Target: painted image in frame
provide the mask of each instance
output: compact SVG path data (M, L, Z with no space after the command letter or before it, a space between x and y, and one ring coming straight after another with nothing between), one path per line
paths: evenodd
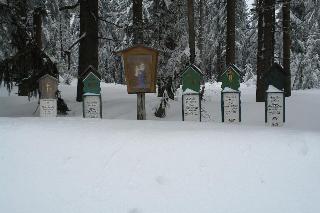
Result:
M152 81L151 83L152 75L151 70L152 60L152 56L150 55L132 55L128 57L128 65L129 67L128 72L129 72L127 76L128 76L127 82L129 87L132 92L141 92L149 90L152 86Z

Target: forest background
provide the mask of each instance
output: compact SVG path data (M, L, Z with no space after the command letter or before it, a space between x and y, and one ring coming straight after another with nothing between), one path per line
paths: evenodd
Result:
M33 15L36 7L44 10L42 29L42 47L44 51L57 66L60 75L65 83L69 84L78 75L79 43L74 44L80 38L80 24L79 7L66 10L60 9L67 5L75 5L77 0L20 0L16 1L6 0L0 0L0 62L15 55L19 49L19 44L15 38L22 29L26 32L25 39L32 37L33 25ZM159 77L164 78L171 76L175 76L184 69L189 60L187 1L181 0L143 0L143 26L144 44L160 51ZM293 89L307 89L320 87L320 64L319 60L320 48L320 35L319 31L320 13L320 1L314 0L291 0L291 24L292 28L291 35L292 42L291 49L291 80ZM125 84L121 58L114 53L133 44L133 25L132 21L133 9L131 0L99 0L99 71L102 75L103 82ZM195 64L203 70L207 82L217 81L219 75L226 67L226 61L227 0L195 0L193 4L196 34L196 57ZM244 81L256 81L257 65L258 19L256 1L237 0L236 5L236 65L244 72ZM274 61L282 64L283 59L282 20L282 1L276 1L275 8L275 40ZM5 5L15 4L18 9L7 12ZM23 19L19 13L24 13ZM20 3L25 7L19 8Z

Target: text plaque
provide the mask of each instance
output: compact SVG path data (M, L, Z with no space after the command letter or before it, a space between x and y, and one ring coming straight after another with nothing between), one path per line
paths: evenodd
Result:
M201 120L201 107L200 98L199 94L195 93L197 94L184 94L183 97L183 121L196 121L200 122Z
M279 126L283 126L284 122L284 94L283 92L275 93L271 92L267 92L266 112L266 121L269 126L277 127Z
M83 115L84 113L84 118L100 118L102 117L101 114L102 113L101 108L101 99L100 95L90 95L88 96L84 96L83 105L84 103L84 110Z
M40 117L56 117L57 115L57 100L55 99L40 99Z
M238 92L225 92L227 93L222 93L223 97L222 99L223 101L223 122L230 123L236 123L240 122L240 93Z

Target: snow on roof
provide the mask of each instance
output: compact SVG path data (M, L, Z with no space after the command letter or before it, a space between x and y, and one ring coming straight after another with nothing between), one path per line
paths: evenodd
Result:
M83 96L100 96L102 94L90 93L84 93Z
M265 92L283 92L283 91L278 89L272 85L269 85L269 87L267 91Z
M181 74L182 75L190 68L191 68L199 73L199 74L204 75L200 69L201 68L199 68L195 65L191 64L193 65L190 65L185 69L184 70Z
M89 75L91 73L100 80L101 80L101 76L100 73L98 73L96 69L91 65L89 65L87 69L83 72L81 76L86 78L83 79L83 82Z
M96 78L100 80L100 78L93 72L89 72L83 80L84 81L88 78L90 73L94 75Z
M221 76L225 74L229 69L230 68L232 68L235 72L236 74L240 76L240 75L242 72L241 71L236 65L232 64L233 65L229 65L227 69L221 74Z
M138 44L133 46L132 46L122 50L118 51L116 51L117 56L118 55L121 55L122 53L130 51L137 48L141 48L154 52L158 53L160 52L156 49L149 47L145 46L142 44Z
M58 81L58 79L53 76L49 74L47 74L43 75L43 76L39 78L39 81L43 79L48 77L56 81Z
M240 92L238 91L228 87L225 87L222 92Z
M187 89L182 93L185 94L198 94L200 93L193 90L188 88L189 89Z

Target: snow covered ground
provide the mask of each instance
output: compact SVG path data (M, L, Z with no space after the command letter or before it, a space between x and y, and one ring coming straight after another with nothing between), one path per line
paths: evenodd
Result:
M147 121L136 121L136 95L127 95L125 86L103 84L103 119L86 120L82 118L82 105L74 101L76 86L60 86L64 97L72 111L68 116L43 120L33 113L38 102L33 98L29 103L26 97L8 96L6 90L0 89L0 212L9 213L75 213L96 213L100 212L119 213L213 213L313 213L320 212L320 90L294 91L292 97L287 100L287 122L283 128L266 127L264 123L264 104L255 102L255 88L242 85L242 123L238 125L228 125L220 123L220 85L207 85L204 106L210 115L204 123L181 122L181 99L171 102L167 117L163 119L155 118L152 112L158 101L154 94L147 95Z

